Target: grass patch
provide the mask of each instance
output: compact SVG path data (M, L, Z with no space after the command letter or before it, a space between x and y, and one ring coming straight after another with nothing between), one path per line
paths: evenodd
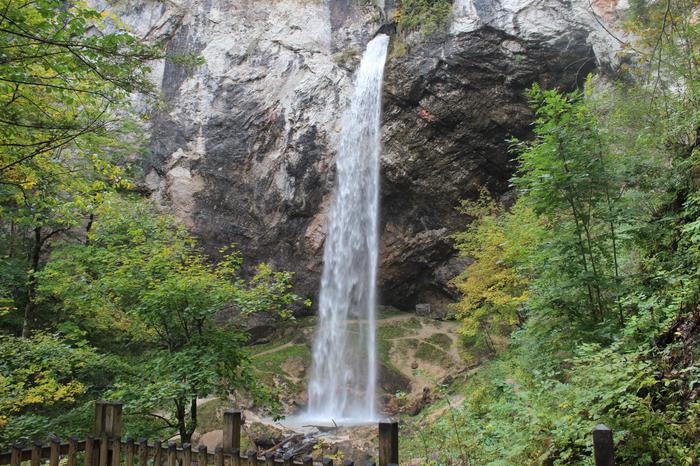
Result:
M447 335L443 333L439 333L433 335L426 339L427 342L445 351L449 351L452 346L452 339Z
M396 308L388 306L383 306L379 309L377 319L386 319L392 317L401 316L406 314L406 313Z
M377 336L378 340L386 340L400 338L406 336L408 330L403 327L392 324L381 325L377 330Z
M293 338L291 334L278 339L274 340L267 343L249 346L249 349L253 358L255 358L259 354L268 351L273 350L278 347L291 342Z
M422 328L422 324L419 318L415 317L412 317L406 320L400 323L403 328L410 329L418 329Z
M276 373L280 371L281 366L288 358L297 356L301 357L306 361L310 361L311 357L311 353L308 347L303 344L296 344L259 356L253 356L252 361L254 367L259 370L268 372L272 371Z
M421 342L418 347L416 353L416 358L426 361L434 363L444 358L445 354L442 350L435 346L429 343Z
M395 342L396 347L399 352L403 353L407 353L411 350L413 350L417 348L419 344L419 340L412 338L406 338L408 339L403 339Z
M400 343L401 341L393 343L387 340L378 340L377 345L377 355L379 362L387 368L396 373L403 374L393 363L390 357L390 353L395 343Z

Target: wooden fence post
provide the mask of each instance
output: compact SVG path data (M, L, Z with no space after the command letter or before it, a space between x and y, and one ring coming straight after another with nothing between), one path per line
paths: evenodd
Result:
M192 466L192 453L191 444L189 443L183 443L181 446L182 452L183 450L183 455L182 466Z
M234 449L231 455L231 466L241 466L241 453L239 448L235 448L237 449Z
M198 447L198 461L197 459L198 466L207 466L208 458L207 446L201 443Z
M611 429L602 424L598 424L593 430L594 457L596 466L615 466L614 448L613 435Z
M101 440L104 437L111 439L120 437L122 432L122 403L102 400L95 401L95 418L94 433L95 437L100 439L100 448L102 451L103 445L109 445ZM101 450L99 455L94 455L92 465L97 466L98 464L104 466L104 464L111 465L113 456L112 451L105 451L106 456L103 458L103 454Z
M111 466L120 466L121 460L121 438L118 436L113 436L111 442L112 446L110 462Z
M177 466L177 448L176 443L171 441L172 442L168 442L168 446L167 463L168 466Z
M95 436L88 434L86 437L86 441L84 459L84 466L92 466L96 461L94 452L95 450Z
M148 466L148 446L147 441L144 437L139 440L139 453L138 451L139 459L139 466Z
M74 436L70 438L69 443L68 455L67 466L77 466L77 461L76 457L78 449L78 438ZM87 444L85 448L87 451Z
M154 452L153 465L156 466L160 466L163 464L162 455L162 441L157 439L154 443Z
M108 466L112 463L109 460L109 441L106 432L103 432L100 437L99 444L99 453L98 457L99 461L99 466Z
M40 466L42 454L42 445L40 441L35 441L32 447L31 458L30 462L31 466Z
M236 449L240 449L241 425L241 411L232 409L224 411L223 440L223 445L222 445L224 453L231 454Z
M95 402L95 423L93 433L96 438L100 438L102 434L105 430L106 408L108 402L103 400L99 400Z
M104 429L109 437L121 437L122 433L122 410L123 404L119 402L108 402L105 408L105 422Z
M61 443L60 439L56 437L52 437L50 441L50 453L49 466L58 466L60 457L60 443Z
M133 438L129 437L126 441L125 455L126 457L126 466L134 466L135 446L135 442Z
M398 426L398 422L394 421L395 422L379 422L379 466L388 466L393 463L397 464L399 463Z
M250 448L247 452L247 466L257 466L257 451Z
M11 466L21 466L22 458L22 447L19 443L15 443L12 448L11 455Z

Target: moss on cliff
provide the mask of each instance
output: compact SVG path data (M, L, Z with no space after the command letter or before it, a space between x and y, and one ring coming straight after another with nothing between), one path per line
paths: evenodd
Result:
M450 18L452 10L452 0L399 0L397 3L396 20L401 31L419 31L425 35L429 35L444 30Z

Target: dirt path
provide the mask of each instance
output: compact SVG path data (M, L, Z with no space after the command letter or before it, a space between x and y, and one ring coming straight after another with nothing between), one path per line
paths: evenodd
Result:
M255 358L275 353L280 351L291 347L295 345L296 344L290 341L281 345L252 355L251 358Z

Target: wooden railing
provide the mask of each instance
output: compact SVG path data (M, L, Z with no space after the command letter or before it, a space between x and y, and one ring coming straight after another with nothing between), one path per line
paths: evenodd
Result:
M184 443L179 448L175 442L162 443L159 439L150 444L146 439L121 439L122 429L122 403L98 401L95 406L95 421L94 434L90 434L83 440L74 437L66 442L54 437L47 446L38 441L29 449L16 444L9 452L0 453L0 465L20 466L29 460L31 466L41 466L48 460L48 466L106 466L269 466L277 465L290 466L296 465L311 466L315 463L310 455L297 458L287 455L280 459L271 451L261 458L256 450L240 451L242 418L240 410L226 410L223 415L223 445L211 452L202 444L195 451L190 444ZM398 466L398 422L380 422L379 427L379 466ZM323 458L315 462L324 466L334 466L331 458ZM342 466L354 466L353 462L345 461ZM368 461L365 466L376 466L375 461Z
M130 438L122 442L122 404L114 402L98 401L95 407L95 423L94 432L81 441L76 436L65 442L57 438L52 438L48 445L36 441L30 449L16 444L9 452L0 453L0 465L21 466L26 462L31 466L41 466L48 461L49 466L84 466L272 466L276 465L291 466L295 465L310 466L317 464L333 466L331 458L322 458L316 461L309 455L298 458L288 455L278 459L271 451L261 458L256 450L249 450L244 454L240 449L242 418L240 410L225 410L223 417L223 445L210 452L205 445L200 445L195 451L187 442L178 447L176 443L157 440L149 444L145 438L137 442ZM379 422L378 427L378 466L398 466L399 439L397 422ZM593 428L594 457L596 466L615 466L613 434L609 428L601 424ZM353 461L343 461L342 466L354 466ZM375 461L369 460L363 466L376 466Z

